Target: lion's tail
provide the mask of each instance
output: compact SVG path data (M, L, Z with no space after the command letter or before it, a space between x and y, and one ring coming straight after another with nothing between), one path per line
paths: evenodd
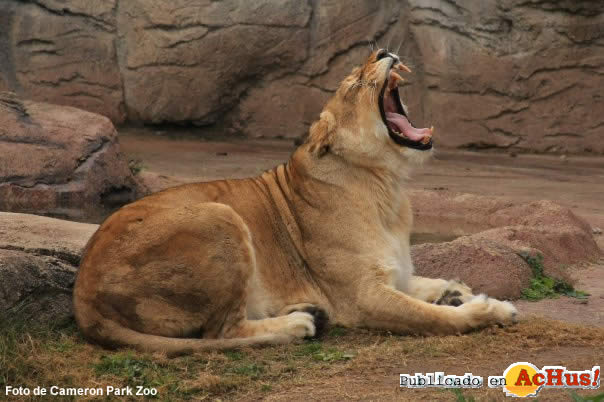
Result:
M281 334L274 334L241 338L202 339L190 338L175 338L146 334L124 327L113 321L104 319L102 325L102 330L98 325L91 331L83 330L85 337L106 347L130 347L142 352L157 352L164 353L170 357L189 354L202 351L228 349L250 346L263 346L289 343L293 340L292 336Z

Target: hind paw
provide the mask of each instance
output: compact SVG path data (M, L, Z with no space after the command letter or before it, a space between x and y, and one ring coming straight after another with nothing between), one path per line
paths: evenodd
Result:
M316 333L316 329L313 315L309 313L305 312L296 311L285 316L286 322L282 330L283 333L299 338L314 337Z
M301 303L299 304L291 305L286 307L281 313L282 314L288 315L294 312L304 312L312 315L315 328L315 334L309 337L317 338L320 337L325 333L328 326L329 318L325 310L318 306L314 304L306 303Z

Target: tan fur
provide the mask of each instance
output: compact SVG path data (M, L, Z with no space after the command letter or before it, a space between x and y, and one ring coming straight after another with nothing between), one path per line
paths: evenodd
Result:
M280 343L316 334L312 315L304 311L315 305L326 312L331 323L385 329L400 333L431 334L454 334L497 323L512 323L516 311L511 304L475 295L458 282L414 277L409 242L413 216L407 194L407 180L411 167L424 160L431 153L399 146L390 139L378 109L378 97L388 72L390 57L377 61L374 52L365 65L346 78L310 130L308 141L295 151L289 162L254 178L185 185L159 192L120 209L104 222L88 244L75 285L74 304L77 321L85 337L109 347L128 346L148 351L162 351L172 354L256 344ZM463 306L432 305L447 291L460 291Z

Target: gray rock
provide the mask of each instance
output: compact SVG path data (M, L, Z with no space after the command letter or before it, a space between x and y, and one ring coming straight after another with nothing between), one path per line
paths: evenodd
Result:
M82 251L87 241L96 229L98 225L78 223L31 215L0 212L0 316L6 319L17 316L19 320L31 320L42 323L60 323L72 317L72 287Z

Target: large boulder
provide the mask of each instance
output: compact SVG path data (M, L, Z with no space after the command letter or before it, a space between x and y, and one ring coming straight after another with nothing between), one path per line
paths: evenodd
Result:
M518 299L521 295L521 291L528 286L532 277L531 269L515 250L495 241L490 241L477 236L464 236L450 242L438 243L426 243L412 246L412 255L416 270L416 274L428 277L461 280L470 286L475 293L485 293L492 297L503 299Z
M444 236L460 236L451 242L426 243L413 246L412 252L417 274L424 276L463 280L476 291L486 293L494 297L512 299L520 297L522 289L527 287L532 276L532 270L520 255L542 255L545 274L572 282L566 270L568 266L584 262L594 262L601 257L602 253L594 239L589 225L570 210L550 201L520 202L502 197L491 197L435 191L413 191L411 198L415 214L415 230L421 233L435 233Z
M110 120L102 116L70 107L20 100L9 93L0 93L0 154L4 156L0 160L0 211L30 212L77 219L98 219L115 207L138 198L143 191L134 178L126 162L120 155L116 132Z
M0 318L5 319L12 315L18 315L20 319L31 319L37 322L49 322L56 323L69 319L72 315L72 289L81 253L87 241L97 228L97 225L72 222L32 215L0 212Z

